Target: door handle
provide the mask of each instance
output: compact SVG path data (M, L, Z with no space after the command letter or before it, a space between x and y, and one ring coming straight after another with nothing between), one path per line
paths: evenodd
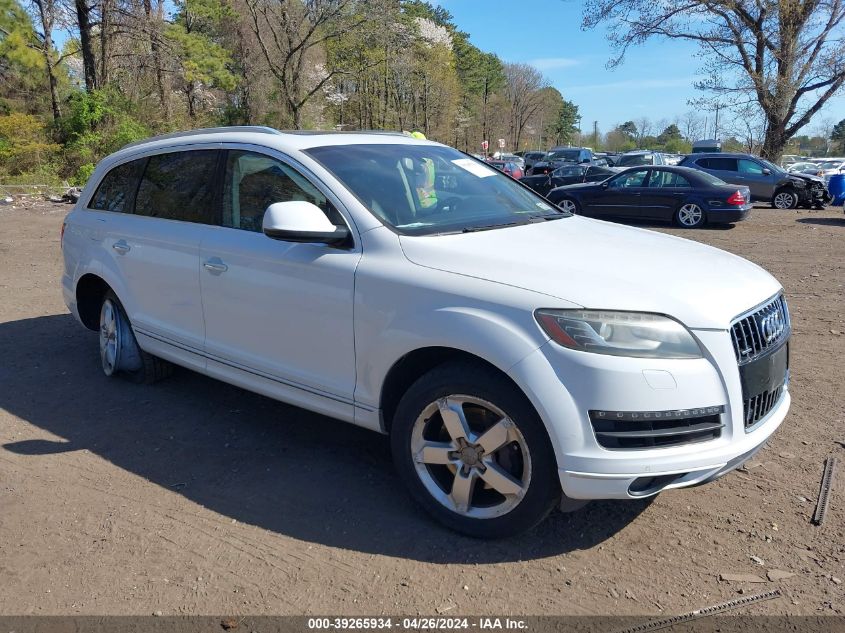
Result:
M125 241L121 239L113 244L112 247L115 251L121 255L124 255L129 252L131 248Z
M204 263L203 265L205 269L212 273L220 274L228 270L228 266L224 263L218 258L212 258Z

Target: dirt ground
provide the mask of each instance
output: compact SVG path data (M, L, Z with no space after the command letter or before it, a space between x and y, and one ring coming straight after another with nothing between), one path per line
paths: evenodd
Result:
M772 442L747 467L703 488L666 492L650 502L594 502L577 514L556 513L536 530L518 539L498 542L471 541L440 528L415 507L393 474L386 438L264 398L186 371L148 388L104 377L99 368L96 335L73 322L61 300L59 234L67 205L31 202L0 209L0 615L47 614L477 614L675 614L780 587L783 597L743 609L742 614L842 614L845 607L845 464L842 459L825 525L810 524L826 456L845 456L845 408L841 392L845 376L845 218L840 207L820 212L755 209L752 218L733 227L690 231L653 227L741 254L770 270L785 286L793 317L792 410ZM720 574L752 574L759 582L720 580ZM793 574L778 581L767 579L773 569Z

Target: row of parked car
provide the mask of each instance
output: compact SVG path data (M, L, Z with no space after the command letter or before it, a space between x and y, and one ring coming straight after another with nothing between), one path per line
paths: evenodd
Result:
M593 216L625 217L673 221L682 227L695 228L710 222L733 222L744 219L750 210L752 201L766 201L779 210L800 207L822 209L833 200L823 175L797 170L789 171L759 157L740 153L701 153L679 156L646 150L638 150L621 154L595 153L588 148L558 147L546 152L526 152L523 156L499 155L487 162L522 182L566 210Z

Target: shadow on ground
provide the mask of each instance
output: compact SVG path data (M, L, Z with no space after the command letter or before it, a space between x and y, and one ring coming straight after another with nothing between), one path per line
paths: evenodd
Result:
M0 448L36 461L42 456L85 449L122 468L225 516L305 541L368 552L438 563L491 562L539 558L595 546L631 523L648 505L647 501L595 502L576 514L555 513L534 531L515 539L490 543L456 536L439 527L412 503L394 474L386 437L262 397L188 371L179 371L167 381L148 387L105 377L99 369L96 334L84 330L68 315L54 315L0 324L0 386L0 406L16 416L63 439L56 441L39 439L8 443Z
M845 214L841 217L837 218L822 217L818 218L800 218L796 221L803 224L812 224L828 226L845 226Z

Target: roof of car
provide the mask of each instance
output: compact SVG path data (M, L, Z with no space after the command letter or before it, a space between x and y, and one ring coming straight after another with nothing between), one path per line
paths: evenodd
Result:
M730 152L697 152L699 153L688 154L687 157L689 159L705 157L741 158L747 158L760 159L760 157L748 153Z
M204 128L161 135L153 137L124 146L113 157L154 149L205 143L236 142L256 144L283 150L287 149L302 150L319 146L363 144L432 144L431 141L413 138L401 132L389 131L281 131L273 128L260 126L232 126L228 127Z

